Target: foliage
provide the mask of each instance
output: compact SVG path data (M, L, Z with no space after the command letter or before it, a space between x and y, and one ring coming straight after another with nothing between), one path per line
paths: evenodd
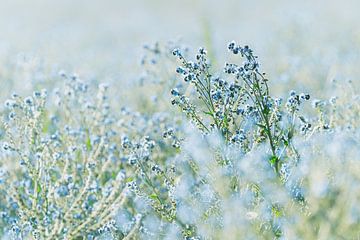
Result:
M15 93L6 101L1 113L2 118L0 187L1 233L4 238L21 239L263 239L357 239L360 227L359 193L357 189L360 179L358 118L360 111L357 92L331 97L329 101L314 99L310 108L310 95L291 90L288 96L273 96L271 82L261 70L259 61L251 48L230 42L227 49L245 61L241 64L227 63L219 73L214 70L204 48L199 48L194 61L188 60L189 49L174 43L165 48L159 44L145 47L147 54L141 62L145 72L139 84L135 83L131 94L147 100L132 103L137 110L132 110L127 102L115 102L109 85L102 83L97 88L75 76L60 71L59 85L48 90L34 91L32 95L24 98ZM185 114L179 114L169 103L178 107ZM142 93L149 89L154 99ZM181 65L174 71L170 70L177 64Z

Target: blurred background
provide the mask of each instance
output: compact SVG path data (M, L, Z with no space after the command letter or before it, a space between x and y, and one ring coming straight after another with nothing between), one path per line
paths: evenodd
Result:
M51 77L61 69L70 72L75 72L84 77L114 82L117 87L135 80L141 72L139 63L143 50L143 44L156 42L165 43L169 40L179 39L192 49L205 45L217 60L214 65L220 69L224 60L229 58L226 48L227 42L234 40L243 45L248 43L260 58L264 71L268 73L278 93L295 85L306 90L323 89L329 81L335 78L346 81L350 79L357 83L360 44L360 1L354 0L333 1L325 0L304 0L300 1L274 0L253 1L233 0L222 1L214 0L183 0L179 1L159 0L139 0L135 1L115 0L94 1L90 0L65 0L59 1L37 0L0 0L0 101L5 98L14 90L19 92L31 90L34 81L57 81Z

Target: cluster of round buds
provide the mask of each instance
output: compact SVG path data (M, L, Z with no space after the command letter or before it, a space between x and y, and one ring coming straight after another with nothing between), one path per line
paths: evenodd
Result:
M150 140L152 139L148 136L144 136L141 141L141 145L147 150L150 150L154 148L155 146L155 142L154 140Z
M264 74L260 74L259 71L259 64L256 60L257 56L253 56L253 51L247 46L242 47L238 45L233 41L228 44L228 50L235 54L239 54L240 53L242 57L245 57L246 59L241 66L239 66L235 64L230 63L226 63L224 67L224 72L228 74L232 74L235 75L236 79L242 79L249 83L249 84L253 84L254 80L255 79L251 79L256 77L257 82L257 78L261 79L263 81L267 81L267 79L265 79Z
M166 129L163 133L163 138L167 139L171 139L172 141L172 146L175 148L179 148L180 146L181 140L175 135L174 130L173 128L170 128Z
M338 98L339 97L333 96L335 97L331 97L329 100L329 103L334 106L334 104L335 106Z
M224 70L225 73L230 74L234 74L238 72L238 66L235 64L229 63L225 63Z
M243 144L243 142L247 139L246 134L246 132L242 129L238 129L240 130L236 130L236 133L230 138L232 139L230 139L233 144Z
M176 71L178 74L185 75L188 73L185 69L181 67L177 67Z
M211 97L214 101L218 101L222 99L222 92L220 90L216 90L212 89L211 92Z
M140 161L145 162L149 161L150 159L152 150L155 148L155 141L151 140L149 136L144 136L139 142L135 142L131 143L130 142L127 137L123 137L122 144L123 148L128 152L128 155L123 156L123 159L128 161L129 166L130 165L139 167L139 165Z
M184 81L187 82L191 82L196 80L196 75L192 73L190 73L184 77Z
M117 230L117 228L115 220L111 220L97 230L98 234L102 235L100 234L110 233Z
M46 98L48 94L46 89L42 89L41 91L34 91L33 93L33 97L36 99L46 99Z
M274 101L276 107L280 107L282 103L283 99L281 98L275 98Z
M139 192L140 190L136 182L137 181L131 181L127 183L127 188L134 192Z
M299 108L298 108L302 102L302 101L309 100L311 95L302 93L300 95L296 94L296 93L293 89L291 92L290 90L290 95L287 101L286 106L289 111L290 112L294 112L299 110Z
M199 48L198 52L196 56L196 62L188 61L186 61L184 57L182 55L179 49L177 49L173 50L173 55L177 56L181 61L182 63L182 67L178 67L176 70L177 73L183 75L186 82L193 82L200 81L198 78L203 74L208 74L207 70L208 68L208 63L206 57L206 50L203 48Z
M213 77L212 82L215 88L225 88L228 84L229 83L225 80L218 77L215 78L214 79Z
M181 57L182 59L182 54L179 48L177 48L173 50L172 53L173 55L180 58Z
M40 239L40 235L41 236L39 231L37 230L33 230L32 233L33 238L37 240Z
M11 227L11 235L15 238L13 239L18 239L18 238L21 233L21 228L15 223L13 223Z
M301 127L300 129L301 133L305 134L311 129L312 125L309 123L304 123Z
M152 166L151 169L156 175L163 174L164 173L161 169L159 165L156 164Z
M180 93L178 89L176 88L175 88L171 90L171 95L175 97L180 95Z
M253 118L258 116L258 111L254 106L247 104L243 107L245 108L240 108L240 106L237 110L237 114L240 115L244 116L242 117Z
M179 95L177 96L171 100L172 105L177 105L181 108L184 113L189 114L190 114L195 111L195 107L192 103L191 105L189 98L184 95Z
M185 95L181 94L179 90L176 88L175 88L171 90L171 95L174 97L171 100L171 104L173 105L177 105L182 108L183 111L185 111L185 109L190 108L190 104L191 105L189 100Z
M235 41L231 41L228 45L228 50L232 52L234 54L239 54L239 52L242 56L242 57L246 56L244 57L252 56L253 51L248 47L250 46L244 45L246 46L242 47L239 45L237 45Z
M131 142L127 136L122 136L121 141L122 148L127 149L132 147L132 143Z
M206 64L206 57L207 53L205 49L202 47L201 46L198 50L198 54L196 56L196 60L197 60L199 64Z
M9 143L5 142L2 144L2 146L3 150L7 151L12 150L12 148Z
M310 99L310 95L308 94L302 93L299 95L301 100L309 100Z
M137 164L138 160L138 157L135 155L131 155L128 159L128 163L131 165L133 165Z
M163 132L163 137L165 138L172 137L174 135L174 131L173 128L168 128L167 130Z
M214 108L216 114L222 116L219 120L223 119L223 113L225 113L226 111L227 119L229 121L233 119L234 118L233 113L236 113L236 110L234 106L236 105L240 98L241 98L240 93L241 86L236 83L232 82L233 83L229 83L223 79L219 78L216 78L212 80L213 85L213 89L211 89L210 93L215 109Z
M214 88L210 91L213 100L216 102L221 101L222 105L231 105L235 103L238 99L239 95L240 85L239 85L235 83L230 83L230 84L226 81L225 80L217 78L213 80Z
M28 98L27 96L24 100L24 103L28 106L32 106L34 102L33 98L30 96Z
M5 101L4 105L7 109L12 110L14 108L19 106L16 101L12 99L9 99Z
M324 106L325 106L326 102L323 101L318 99L314 99L316 100L313 100L312 105L313 108L320 108Z
M184 81L187 82L192 82L196 80L197 76L198 75L194 73L191 68L187 69L187 70L182 67L178 67L176 70L177 73L183 75L184 77Z

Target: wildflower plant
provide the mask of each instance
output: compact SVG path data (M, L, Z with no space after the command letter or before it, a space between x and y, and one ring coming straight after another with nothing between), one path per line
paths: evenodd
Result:
M297 94L293 90L284 106L282 99L271 96L269 91L268 80L260 70L260 65L252 50L247 46L242 47L231 41L227 47L230 52L243 58L244 62L240 65L232 63L225 63L223 71L226 75L212 72L211 65L207 58L207 53L204 48L200 48L194 62L187 60L179 49L175 49L172 54L180 60L181 66L176 69L177 73L182 76L184 81L192 85L196 89L196 94L190 94L186 87L182 91L176 88L171 90L173 104L178 106L202 132L209 133L215 129L220 132L226 142L239 146L245 153L251 151L253 147L265 141L269 142L269 161L279 176L282 164L289 158L298 158L295 147L292 142L292 138L297 130L296 120L300 119L307 127L303 131L311 129L311 125L299 112L302 103L310 99L310 94Z
M63 91L56 90L55 95L57 111L49 113L45 105L47 97L45 90L34 92L34 96L23 99L16 94L5 103L10 113L4 120L6 131L5 161L2 163L8 174L2 191L11 211L6 213L14 235L20 238L31 235L35 239L53 239L72 238L97 233L98 229L116 230L113 220L114 210L123 206L126 200L126 173L121 170L121 165L114 157L117 151L116 145L112 144L115 134L113 121L107 104L106 85L99 85L97 99L87 103L86 94L89 88L75 76L69 78L63 74L66 84ZM73 114L77 110L82 114ZM4 163L11 162L11 166Z

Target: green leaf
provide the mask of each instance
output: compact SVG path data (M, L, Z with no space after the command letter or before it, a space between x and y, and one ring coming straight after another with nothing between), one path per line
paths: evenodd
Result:
M276 156L272 156L269 160L272 165L273 163L273 165L277 163L278 161L278 157Z
M203 113L208 115L213 116L213 114L214 113L210 112L203 111Z
M228 126L228 120L227 115L225 115L223 121L223 125L226 129Z
M86 147L89 152L92 148L91 141L89 137L87 137L86 142Z
M37 193L40 193L42 189L40 184L38 182L37 189Z
M132 177L130 177L126 179L126 183L133 181L135 179Z
M275 217L281 217L282 215L282 211L281 207L275 204L276 205L272 205L272 212Z
M153 193L154 194L149 195L149 199L150 198L154 200L157 200L158 198L157 194Z

